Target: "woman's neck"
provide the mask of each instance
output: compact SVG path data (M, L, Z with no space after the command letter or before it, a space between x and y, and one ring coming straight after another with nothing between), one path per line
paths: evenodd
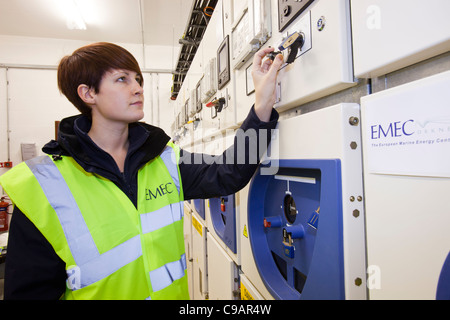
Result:
M95 120L93 118L92 126L88 133L89 137L95 142L95 144L103 150L111 155L115 161L120 171L123 172L124 170L125 159L127 154L129 145L128 136L128 124L124 124L122 123L113 125L109 124L107 125L93 121Z

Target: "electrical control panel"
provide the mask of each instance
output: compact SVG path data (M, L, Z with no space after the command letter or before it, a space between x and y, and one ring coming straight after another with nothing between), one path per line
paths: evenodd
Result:
M238 291L239 293L239 274L238 267L214 237L208 231L207 235L208 271L208 300L235 300L239 298Z
M363 299L434 298L437 286L443 289L442 280L438 283L439 271L445 275L444 260L448 252L446 227L448 219L441 214L448 205L443 194L448 188L447 152L442 138L433 144L430 140L420 148L435 148L436 153L424 152L405 161L405 153L395 149L409 150L425 137L441 134L447 118L439 97L446 89L431 91L421 97L419 92L425 83L409 88L398 85L382 94L370 93L371 84L361 78L376 78L443 53L444 55L426 64L446 62L450 39L447 0L429 0L424 14L423 1L417 0L219 0L197 53L197 63L191 66L177 106L177 125L183 133L180 146L187 146L199 140L212 140L200 151L206 154L220 154L224 146L220 138L226 130L236 128L247 116L255 98L252 77L252 57L259 48L271 46L285 57L276 82L276 109L282 114L266 156L250 184L236 194L191 203L193 245L203 251L201 257L193 256L192 277L200 298L219 296L237 273L221 270L241 270L241 295L261 299ZM421 65L385 77L410 82L409 75L423 77L425 72ZM414 127L416 140L404 145L372 143L371 138L386 139L408 138ZM414 103L426 100L427 108L419 107L422 121L411 115ZM194 126L185 124L191 117L200 117L197 132L186 133ZM435 222L423 230L423 211ZM423 193L428 200L424 202L411 200L411 194ZM422 171L413 174L402 172L414 165ZM374 79L376 91L382 87L381 79ZM398 231L406 223L411 234ZM331 106L325 105L329 102L354 101ZM408 106L408 112L396 113L401 106ZM393 250L400 259L393 259L387 252ZM360 92L363 114L359 113ZM361 140L361 129L365 135L364 146ZM435 113L440 121L428 117ZM345 90L357 85L354 90Z
M192 246L193 250L191 255L193 260L192 269L192 274L193 276L191 280L193 285L193 296L191 296L191 299L196 300L202 300L207 298L208 294L208 277L207 254L207 229L203 222L196 218L195 215L192 215Z
M240 206L240 199L238 194L230 194L208 199L205 203L205 216L207 223L208 230L226 252L236 264L240 265L240 258L239 241L237 235L239 228ZM224 138L221 134L211 137L210 141L205 142L205 147L203 151L205 154L212 155L208 158L204 158L206 162L228 163L229 159L225 160L222 156L223 152L228 148L233 145L234 139L234 131L230 130ZM226 154L231 155L227 152Z
M189 118L189 112L191 104L191 100L190 98L186 100L183 108L181 112L181 124L182 126L186 124L188 122Z
M202 94L201 80L202 81L201 79L197 84L196 87L195 102L196 100L195 107L195 113L197 113L201 112L202 108L202 100L201 102Z
M278 76L277 91L277 102L275 107L280 111L300 106L303 104L334 93L356 85L353 73L351 36L350 21L350 9L349 0L315 0L305 10L288 24L283 32L272 36L269 43L283 53L285 61L281 68Z
M193 201L195 210L204 221L205 219L205 200L203 199L196 199L194 200Z
M432 76L401 85L366 96L361 99L362 129L363 146L367 252L368 265L371 269L368 285L370 299L376 300L401 299L419 300L424 299L435 299L440 274L449 251L450 237L448 230L450 223L450 215L444 213L450 212L450 202L447 197L450 186L450 137L450 108L448 108L450 99L450 70Z
M192 211L187 201L185 201L184 206L183 230L185 244L186 256L186 260L188 280L189 294L192 299L194 295L193 292L193 282L192 284L193 276L192 272L193 268L193 258L192 256L193 252L192 229L193 229L192 224Z
M217 89L217 78L216 57L213 57L206 62L204 69L204 75L201 81L201 103L205 103L216 93Z
M244 273L240 273L240 286L241 300L264 300L264 297L262 296Z
M339 160L282 160L277 175L267 175L257 174L250 187L248 212L249 229L255 260L266 286L276 299L343 299L345 295L343 271L343 243L342 239L341 172Z
M352 19L352 29L355 73L356 77L365 78L378 77L449 51L450 47L450 20L448 16L450 9L450 1L442 0L428 0L424 8L424 2L420 0L398 0L394 1L386 0L351 0Z
M286 63L283 67L285 68L290 64L295 62L295 60L312 49L311 16L311 12L309 11L302 15L303 16L294 22L290 28L290 33L277 48L279 50L286 56Z
M210 212L211 216L210 217L216 233L222 240L231 250L233 253L237 253L236 240L236 221L235 198L235 194L227 196L223 196L216 198L209 199Z
M302 1L294 0L278 0L278 23L280 32L287 28L287 26L305 10L314 0L300 0Z
M183 103L179 105L177 116L177 125L178 129L182 129L186 123L188 118L189 100L190 99L186 99Z
M362 159L359 104L339 104L280 121L267 152L268 156L262 160L262 164L252 180L248 194L247 214L248 228L248 239L241 236L241 245L250 242L252 254L259 274L271 296L277 299L366 299L365 235L364 204L362 178ZM243 270L251 270L248 259L243 259Z
M218 82L218 90L222 89L230 80L231 76L230 64L229 41L229 36L227 35L219 47L217 51L217 60Z
M190 93L190 97L188 107L188 112L187 116L188 116L187 120L189 120L189 118L191 118L196 114L197 102L197 93L196 89L192 89Z

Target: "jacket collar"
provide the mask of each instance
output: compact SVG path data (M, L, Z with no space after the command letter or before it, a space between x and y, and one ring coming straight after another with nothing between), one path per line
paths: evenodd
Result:
M115 165L111 156L101 149L92 141L88 135L91 125L91 120L81 114L63 119L60 123L57 141L52 140L43 147L43 152L53 155L61 155L72 156L87 172L96 172L98 167L102 170ZM132 167L138 166L149 161L157 156L162 152L170 138L162 129L154 126L139 122L140 123L133 123L129 125L129 139L130 143L127 158L136 160L140 163L131 163Z

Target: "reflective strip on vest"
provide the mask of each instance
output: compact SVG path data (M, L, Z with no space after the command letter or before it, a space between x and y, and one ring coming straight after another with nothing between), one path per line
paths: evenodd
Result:
M174 182L177 187L178 193L180 193L180 185L178 173L177 163L175 153L171 147L166 146L166 147L160 156L164 162Z
M75 200L70 190L60 172L49 156L42 156L26 161L26 163L38 181L51 206L55 211L60 222L66 238L72 255L78 266L82 265L100 255L98 250Z
M150 272L150 279L152 286L153 292L163 289L168 286L174 281L180 279L185 275L185 271L187 267L186 260L186 256L187 255L183 254L180 260L168 263L161 267Z
M181 220L184 214L181 202L168 205L157 210L149 213L141 214L141 224L142 232L145 234L156 230L169 225L177 221Z
M69 266L67 284L73 290L78 290L109 276L122 267L134 261L142 255L141 242L139 234L103 254L99 254L98 250L75 200L61 173L49 156L42 156L25 161L39 183L50 204L55 211L60 222L76 266ZM184 214L182 203L178 202L169 205L153 212L141 214L141 227L144 234L171 224L182 219ZM158 291L168 286L174 281L183 277L186 267L186 257L184 253L180 260L172 262L150 272L150 277L153 291ZM161 156L179 192L180 192L180 183L173 148L166 147Z
M132 262L142 255L142 249L139 235L128 240L103 254L99 254L98 250L80 211L63 177L58 169L51 159L47 156L42 156L26 161L26 163L38 181L50 204L55 211L60 222L72 255L77 266L67 270L69 280L68 283L72 290L77 290L96 282L108 276L124 266Z
M77 290L90 285L112 274L122 267L134 261L142 255L140 236L137 235L112 249L98 256L84 265L80 265L74 266L67 270L68 278L67 284L71 290ZM120 255L120 260L118 259L118 255Z

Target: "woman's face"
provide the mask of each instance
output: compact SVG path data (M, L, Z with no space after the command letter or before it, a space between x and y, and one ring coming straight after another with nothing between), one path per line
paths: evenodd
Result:
M118 69L113 69L105 73L100 83L98 93L93 93L95 103L92 106L92 117L103 118L103 120L108 120L118 122L132 123L141 120L144 116L143 108L144 100L143 89L141 85L142 81L141 76L134 71Z

